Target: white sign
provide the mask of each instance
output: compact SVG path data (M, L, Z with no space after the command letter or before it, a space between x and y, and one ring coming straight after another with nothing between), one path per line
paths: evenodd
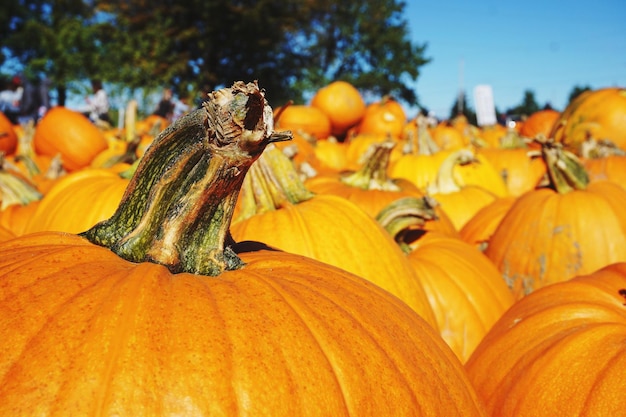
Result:
M495 125L497 121L493 93L492 89L490 85L477 85L474 89L474 97L477 119L477 125L482 126Z

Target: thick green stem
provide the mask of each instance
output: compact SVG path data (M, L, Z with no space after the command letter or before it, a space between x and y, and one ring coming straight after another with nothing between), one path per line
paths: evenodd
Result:
M421 198L415 197L406 197L396 200L380 211L376 218L377 222L391 235L405 253L410 252L409 240L407 236L411 231L424 225L428 221L438 219L435 210L437 202L430 197L426 196Z
M465 164L477 161L474 154L470 149L462 149L453 152L444 159L439 168L435 182L428 187L429 194L448 194L461 191L461 187L454 178L454 169L457 164Z
M117 210L111 218L81 234L93 243L107 247L123 258L135 262L150 261L165 265L173 272L186 272L215 276L226 270L241 268L243 264L232 248L234 243L230 237L229 228L238 193L248 169L269 143L292 138L290 132L274 133L272 111L256 83L236 82L233 87L213 92L203 107L178 120L159 135L141 159Z
M282 150L274 146L270 146L248 172L241 190L240 209L236 221L244 220L254 215L278 209L286 204L296 204L309 199L314 195L303 183L291 160L284 154Z
M585 190L589 182L589 177L584 167L576 155L564 149L563 145L551 139L536 140L541 144L541 154L546 166L551 188L562 194L575 190Z
M371 145L365 158L365 162L358 171L353 172L341 177L341 181L345 184L365 190L376 190L397 191L401 189L396 183L389 179L387 172L391 153L397 142L393 141L385 141Z

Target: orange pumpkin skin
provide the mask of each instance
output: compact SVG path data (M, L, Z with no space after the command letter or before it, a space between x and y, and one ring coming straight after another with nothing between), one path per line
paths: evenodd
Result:
M476 212L465 224L459 232L460 238L464 241L482 250L486 248L492 235L500 223L502 219L516 200L517 197L509 196L496 199Z
M431 130L431 134L434 141L440 148L442 150L451 150L460 148L469 145L469 140L464 136L460 130L448 124L441 122Z
M36 200L24 205L19 205L15 204L5 208L4 210L0 210L0 225L8 229L17 236L24 234L32 217L41 201L42 200Z
M487 406L489 415L504 417L542 417L563 416L586 417L623 415L626 408L624 373L626 366L626 314L624 293L626 288L626 263L616 263L590 274L542 288L519 301L506 312L485 337L466 364L466 368L474 385Z
M552 109L543 109L533 113L525 120L520 129L519 134L528 138L534 138L540 134L544 135L545 137L549 137L554 125L559 118L561 113L559 111Z
M407 122L407 116L401 104L392 98L386 97L379 101L367 105L365 112L357 128L358 132L362 134L383 135L388 135L393 138L400 139L404 131L405 126Z
M597 140L609 140L622 149L626 151L626 88L613 87L586 91L573 100L562 113L560 117L556 122L550 135L556 140L577 151L584 141L591 137Z
M436 326L431 307L422 287L401 250L389 234L381 226L354 203L344 198L333 195L318 194L307 200L296 204L286 203L279 209L257 214L244 220L234 222L231 226L232 237L237 241L261 241L275 248L315 259L343 269L364 278L399 297L423 317L432 325Z
M0 152L2 152L6 155L11 155L15 153L17 148L18 143L18 139L17 134L14 129L13 125L9 119L3 114L5 113L0 112Z
M530 149L522 148L501 149L497 148L487 148L478 150L478 155L485 157L500 174L503 178L509 195L518 196L526 192L534 189L546 173L546 168L545 164L541 158L532 158L528 153Z
M112 171L105 169L90 168L77 171L67 174L56 182L39 203L25 229L23 233L30 233L44 231L57 231L71 233L78 233L83 232L97 223L108 218L114 213L120 202L129 181L121 177Z
M11 230L4 226L0 224L0 242L3 242L11 239L15 237L16 237L15 233Z
M67 171L73 171L88 166L97 155L109 146L102 131L92 123L82 114L64 107L59 106L51 108L40 121L37 126L33 140L36 153L53 157L59 153L61 154L63 166Z
M258 251L240 255L247 265L242 269L226 272L215 278L187 273L173 274L165 267L147 262L134 264L118 257L112 252L71 234L38 233L0 243L0 415L88 416L92 415L315 416L485 416L460 363L435 332L403 303L377 287L339 269L295 255L272 251Z
M331 133L338 137L344 136L348 129L356 125L364 117L366 106L364 101L359 91L350 83L343 81L335 81L318 90L312 99L310 105L318 108L324 112L329 118L331 123Z
M586 158L582 159L583 165L588 174L591 181L603 181L608 180L614 182L622 187L626 189L626 155L611 155L609 156L594 158Z
M590 183L586 190L576 190L562 194L546 188L531 191L519 197L508 211L491 237L485 253L497 266L518 298L548 284L563 281L578 275L590 273L611 263L626 261L626 216L623 209L626 205L626 192L616 184L607 181Z
M425 234L411 245L411 252L407 255L430 299L441 335L463 363L466 361L479 343L492 326L514 302L513 295L492 262L480 251L459 239L434 232L430 232Z
M319 140L327 139L331 132L331 126L329 117L320 109L312 106L304 105L290 105L282 109L277 109L275 113L280 111L280 115L275 125L277 130L291 130L293 133L309 135Z

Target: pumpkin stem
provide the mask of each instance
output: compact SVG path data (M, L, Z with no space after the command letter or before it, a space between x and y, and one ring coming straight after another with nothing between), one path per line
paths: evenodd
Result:
M375 143L370 146L363 157L365 161L357 171L341 176L340 180L345 184L365 190L374 190L399 191L400 187L389 178L387 173L390 160L391 153L398 142L388 140L387 141Z
M597 140L591 137L590 137L581 143L580 152L581 157L588 159L603 158L611 156L625 156L626 152L617 146L614 142L606 140Z
M2 168L2 159L5 157L0 152L0 210L4 210L5 208L15 204L26 205L33 201L41 200L42 195L36 187L36 186L16 172L14 173Z
M212 92L203 107L183 117L159 134L141 159L118 208L111 218L80 234L95 244L107 247L121 257L133 262L151 261L167 266L173 273L184 272L215 276L226 270L238 269L244 265L233 249L234 243L228 232L238 193L248 169L269 143L291 139L291 132L274 133L272 110L256 83L236 82L232 87Z
M275 210L290 204L297 204L314 196L312 192L306 188L293 163L277 146L268 146L266 150L251 168L242 185L238 214L234 221L244 220L254 215Z
M405 253L409 253L411 250L409 243L412 240L408 238L409 234L417 228L421 228L428 220L437 220L437 216L435 212L435 207L439 204L431 197L425 196L420 198L416 197L406 197L398 199L391 203L380 211L376 218L377 222L391 235Z
M458 183L454 176L454 169L457 164L466 164L477 161L473 152L468 149L461 149L453 152L444 159L439 168L435 182L429 185L428 190L429 194L448 194L461 191L461 184Z
M541 134L534 140L541 145L541 155L546 165L549 181L549 187L562 194L575 190L585 190L589 182L589 177L584 167L576 155L569 151L565 150L562 144L552 139L546 138Z
M407 144L403 153L407 154L424 155L432 155L440 151L440 148L433 139L429 129L429 123L428 118L420 114L415 118L414 123L416 127L412 128L407 131Z

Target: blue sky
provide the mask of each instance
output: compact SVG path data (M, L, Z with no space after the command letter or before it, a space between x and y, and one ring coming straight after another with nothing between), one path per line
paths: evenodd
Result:
M563 109L574 86L590 86L594 89L611 86L626 87L626 0L605 0L568 2L547 0L541 1L441 0L437 1L407 0L406 15L413 43L427 44L425 55L433 60L422 68L415 87L421 104L441 117L448 117L461 85L467 95L470 106L474 107L473 90L476 85L486 84L492 87L496 108L501 111L521 103L526 90L532 90L538 103L542 105L548 102L559 111Z

